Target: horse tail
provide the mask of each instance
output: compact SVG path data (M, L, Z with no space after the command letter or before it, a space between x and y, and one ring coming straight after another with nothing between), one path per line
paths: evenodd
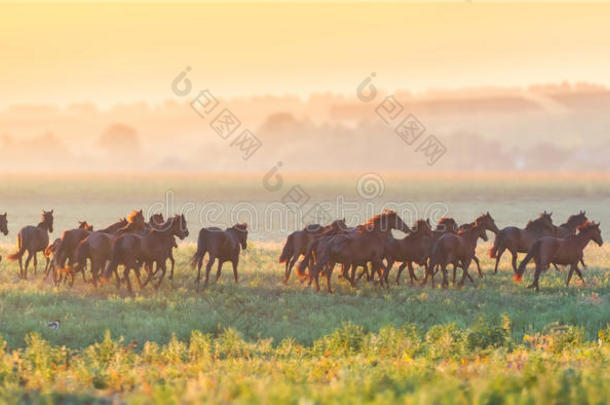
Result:
M532 245L526 256L520 264L517 271L513 277L515 281L520 282L522 279L523 274L528 263L531 259L538 255L541 247L541 241L539 240Z
M194 270L199 264L200 266L207 250L206 243L207 236L207 230L203 229L199 233L197 245L197 249L191 260L191 266Z
M293 238L294 238L293 234L290 234L287 238L286 242L283 248L281 255L279 259L279 263L283 263L287 261L292 258L294 252L293 245Z
M14 253L10 254L7 255L7 259L10 261L15 261L21 259L21 258L25 252L26 249L23 245L22 236L21 232L20 232L17 237L18 247L18 251Z
M490 258L496 258L497 253L500 246L501 242L503 242L503 233L499 232L496 236L492 247L489 252Z
M308 248L308 250L303 260L297 265L296 272L297 276L301 279L305 279L306 277L305 270L313 259L313 252L317 247L319 241L315 239Z

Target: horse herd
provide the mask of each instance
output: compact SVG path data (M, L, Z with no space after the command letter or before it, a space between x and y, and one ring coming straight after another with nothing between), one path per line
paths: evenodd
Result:
M413 265L424 267L422 285L433 284L435 275L441 270L443 288L448 285L447 266L452 265L454 285L458 268L462 269L461 286L468 279L475 284L467 269L474 260L480 277L482 273L479 261L475 254L478 238L487 241L486 230L496 234L490 256L496 259L494 275L503 254L508 250L511 254L515 281L521 281L527 263L533 259L536 266L533 283L529 287L538 289L539 275L552 264L570 266L566 282L567 287L574 272L584 281L579 264L584 266L583 251L590 240L603 244L599 223L589 222L584 212L570 216L565 224L554 226L551 217L552 213L543 212L537 219L528 222L524 229L516 227L498 228L488 211L473 222L459 226L453 218L442 218L433 230L429 220L419 220L410 228L395 211L386 210L354 228L347 227L344 220L337 220L327 226L311 225L289 234L278 262L285 263L284 283L288 281L294 265L299 278L320 290L319 277L326 277L328 290L332 294L331 279L337 263L343 268L339 276L355 287L364 274L368 281L389 287L389 275L395 263L400 263L395 281L398 285L402 272L407 267L411 285L418 281ZM53 233L53 211L43 211L40 224L22 227L17 236L18 251L6 256L8 260L19 262L19 276L25 280L31 260L36 274L38 252L42 252L46 260L44 275L57 284L63 281L73 285L76 275L81 272L83 280L96 286L111 281L113 275L118 289L123 280L132 294L130 272L134 273L139 286L143 289L149 282L157 289L166 277L168 259L171 264L168 279L173 279L175 262L172 250L177 247L176 238L183 239L190 235L184 215L176 215L165 220L162 214L154 214L146 222L142 210L136 210L103 229L95 231L86 221L79 222L78 227L63 232L62 236L49 244L49 233ZM231 262L236 284L240 251L247 248L248 225L239 223L224 230L215 227L201 228L195 253L190 265L198 270L195 282L199 288L204 257L209 255L205 270L204 286L208 286L210 269L217 260L216 281L220 276L224 262ZM6 213L0 215L0 233L8 234L7 217ZM391 234L394 229L408 234L399 240ZM525 259L517 267L517 253L527 253ZM86 278L87 263L90 269L91 279ZM122 278L119 273L120 265L123 271ZM146 277L142 280L142 268Z
M408 268L411 285L417 280L413 265L424 266L422 285L430 281L433 287L435 275L441 270L443 287L448 286L447 267L452 264L454 285L458 268L462 268L461 286L468 279L475 284L468 271L471 262L475 262L480 278L482 274L479 261L475 254L478 238L487 241L486 230L497 234L489 256L496 259L494 274L497 273L499 261L506 250L511 253L515 281L521 281L527 263L533 259L536 265L533 283L528 287L539 290L539 275L550 266L570 265L566 283L567 287L574 272L584 281L578 264L582 263L584 268L583 250L592 239L601 247L603 243L599 223L589 222L584 211L570 217L565 224L556 227L551 220L552 213L543 212L537 219L528 222L524 229L512 226L499 230L489 212L481 215L473 222L459 226L453 218L442 218L433 231L429 220L418 220L411 229L394 211L385 210L363 224L353 228L346 228L344 220L338 220L327 226L314 225L289 234L278 262L285 263L284 283L288 281L292 270L299 258L304 257L296 267L297 275L303 280L314 282L319 292L319 275L326 276L328 291L332 292L331 277L337 263L343 267L340 276L355 287L359 279L366 274L367 280L389 286L389 276L394 263L400 263L395 281L398 285L402 271ZM391 232L394 228L408 234L403 239L395 239ZM517 253L527 253L525 259L517 267ZM357 274L359 266L363 270Z

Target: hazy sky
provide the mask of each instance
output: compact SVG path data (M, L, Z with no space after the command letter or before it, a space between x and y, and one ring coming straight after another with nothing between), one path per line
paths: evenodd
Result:
M171 97L169 84L173 77L187 65L193 68L191 76L195 87L210 88L219 96L292 93L302 95L317 91L330 91L351 94L364 77L374 70L380 87L421 91L433 88L452 88L494 85L501 86L564 81L586 81L610 85L610 4L483 4L476 2L425 4L334 3L330 5L298 3L148 4L139 2L134 4L0 4L0 107L15 103L65 103L88 100L104 105L144 99L153 103Z

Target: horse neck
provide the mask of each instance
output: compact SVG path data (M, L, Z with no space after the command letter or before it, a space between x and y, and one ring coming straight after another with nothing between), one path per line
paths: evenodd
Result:
M479 237L479 236L476 232L475 234L475 229L471 229L466 231L459 235L466 241L469 246L476 246L477 241Z
M47 232L49 231L49 227L47 222L45 221L41 221L37 226L37 227L46 231Z
M229 234L232 239L239 245L241 245L240 234L241 231L238 230L234 228L227 228L225 232Z
M574 236L574 240L576 241L578 246L580 250L584 250L584 249L587 245L593 238L591 234L586 233L588 234L579 234Z

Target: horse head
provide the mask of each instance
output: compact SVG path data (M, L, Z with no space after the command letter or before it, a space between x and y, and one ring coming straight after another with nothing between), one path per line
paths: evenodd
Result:
M46 225L50 233L54 232L53 231L53 214L54 210L46 211L43 208L41 216L41 223Z
M247 243L248 229L247 223L238 223L233 226L233 229L237 231L237 233L240 245L241 245L242 249L247 249Z

